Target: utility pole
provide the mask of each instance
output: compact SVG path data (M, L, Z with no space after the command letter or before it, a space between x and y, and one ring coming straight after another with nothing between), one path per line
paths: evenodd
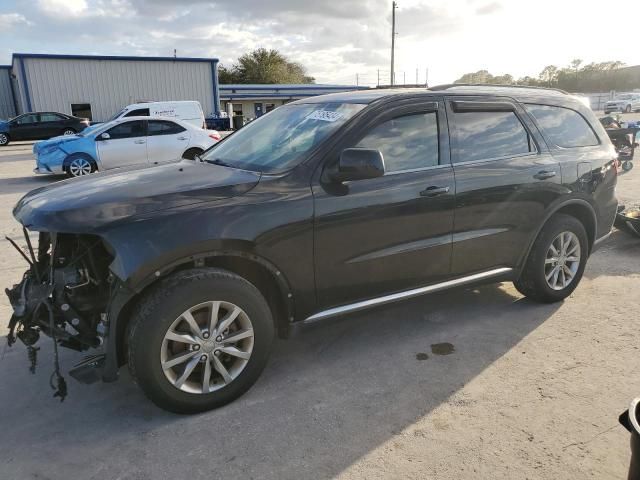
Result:
M416 71L415 83L417 86L418 82L418 68L417 66Z
M377 69L377 86L380 86L380 69Z
M359 77L357 72L356 75L356 86L359 86Z
M406 85L406 71L403 71L403 85Z
M395 37L396 36L395 29L395 10L397 9L397 5L396 1L392 1L392 28L391 51L391 60L390 83L392 87L395 83L394 80L395 77L394 72Z

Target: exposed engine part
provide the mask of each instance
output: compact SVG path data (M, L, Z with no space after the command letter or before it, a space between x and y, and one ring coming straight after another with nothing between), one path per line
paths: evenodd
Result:
M50 381L51 386L55 391L54 397L64 400L67 393L66 383L60 372L58 353L58 345L80 351L101 345L106 329L106 313L113 277L107 269L112 260L99 237L82 235L40 233L36 252L25 228L26 253L14 240L8 239L30 265L21 282L6 291L14 311L9 324L8 345L12 345L18 338L27 346L31 372L35 372L38 348L34 346L43 332L54 340L54 369ZM99 363L93 362L94 367Z

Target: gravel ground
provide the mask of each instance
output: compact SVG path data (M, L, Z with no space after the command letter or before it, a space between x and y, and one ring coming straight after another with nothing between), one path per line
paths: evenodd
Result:
M69 378L69 398L61 404L52 398L48 383L52 367L50 342L43 342L37 374L29 375L25 349L19 345L9 349L0 339L0 405L2 412L0 443L0 478L22 479L291 478L397 478L524 479L625 478L629 457L629 435L617 423L617 416L634 396L640 395L640 342L640 240L617 231L590 260L583 281L571 297L561 304L539 305L522 298L509 283L434 295L354 315L276 343L272 360L255 387L241 399L223 409L195 416L176 416L157 409L145 399L124 370L118 383L81 385ZM50 183L51 179L33 176L29 146L13 145L0 149L0 233L19 237L20 229L11 216L11 207L27 190ZM0 274L5 285L18 281L25 265L6 243L0 257ZM622 203L637 202L640 197L640 171L640 166L619 178L618 195ZM64 351L61 364L68 369L81 355ZM5 296L0 297L0 319L8 320L10 310Z

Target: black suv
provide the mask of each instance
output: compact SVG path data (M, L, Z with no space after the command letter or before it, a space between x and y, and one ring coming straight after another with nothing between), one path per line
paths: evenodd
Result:
M6 122L0 121L0 146L8 145L10 141L33 140L40 140L62 135L72 135L82 131L91 124L88 119L79 118L56 112L35 112L22 114Z
M9 328L30 347L44 332L61 345L79 350L102 348L70 373L81 381L116 380L119 366L126 364L148 397L162 408L177 412L194 412L222 406L250 388L266 364L274 335L287 336L291 327L436 291L485 282L513 281L521 293L542 303L562 300L576 288L591 252L609 235L617 208L615 154L607 135L590 110L567 93L553 90L489 86L444 86L425 90L373 90L327 95L297 101L275 109L212 147L197 161L108 172L65 181L32 191L18 202L13 214L26 230L39 233L38 245L29 246L31 266L20 283L8 292L15 311Z

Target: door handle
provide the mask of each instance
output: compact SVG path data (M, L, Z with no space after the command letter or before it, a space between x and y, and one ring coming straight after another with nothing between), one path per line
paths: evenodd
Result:
M189 139L186 137L179 137L176 139L183 141Z
M427 197L433 197L448 193L450 189L451 188L447 186L443 187L434 186L430 186L420 192L420 196Z
M552 178L556 176L556 172L554 171L549 171L543 170L534 175L535 180L536 179L541 180Z
M146 143L145 140L135 140L134 143L137 144L142 144Z

